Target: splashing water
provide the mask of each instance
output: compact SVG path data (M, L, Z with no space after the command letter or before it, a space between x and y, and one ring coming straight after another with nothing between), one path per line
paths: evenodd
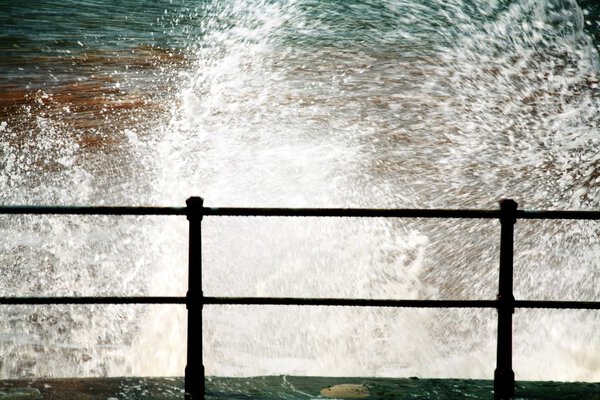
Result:
M135 22L148 20L152 37L134 37L135 46L127 46L129 23L118 26L126 32L106 49L87 36L60 48L45 53L48 77L73 67L76 79L63 77L23 87L25 72L13 74L2 87L14 100L0 118L3 204L148 204L181 205L189 195L201 195L214 206L457 207L492 208L501 197L513 197L524 208L597 209L598 56L593 38L598 29L593 7L581 7L574 1L366 1L238 0L174 4L165 10L146 9ZM479 221L351 220L205 218L203 223L205 295L404 298L495 298L497 278L499 224ZM205 307L204 357L208 375L269 375L408 376L489 378L493 370L495 353L495 311L483 311L268 307ZM7 218L2 218L2 295L137 294L180 295L185 292L186 221L155 218ZM109 307L3 308L0 376L136 375L179 375L183 372L185 315L181 308ZM599 300L596 223L518 222L515 261L515 294L522 299ZM518 379L599 380L598 318L593 312L519 311L515 315L514 367Z

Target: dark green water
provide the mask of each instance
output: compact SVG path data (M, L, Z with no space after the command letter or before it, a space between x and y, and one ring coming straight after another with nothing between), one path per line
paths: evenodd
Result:
M240 21L237 11L241 7L223 2L208 0L187 1L179 0L172 1L160 0L150 1L136 0L116 1L112 0L58 1L25 0L16 2L0 2L0 84L4 78L24 76L23 65L34 64L41 78L51 78L45 74L45 64L52 64L52 60L101 51L117 52L143 46L184 50L200 45L203 37L214 29L224 30L245 25L248 21ZM354 46L381 47L383 52L390 45L423 50L452 45L461 34L459 18L466 18L483 23L493 23L496 18L519 1L505 0L493 3L470 1L444 3L436 1L411 2L375 1L322 1L305 0L298 3L298 9L309 22L305 29L300 29L290 20L283 24L282 36L292 44L341 47ZM584 12L585 30L594 40L597 47L600 34L600 6L593 0L579 0L578 4ZM548 4L560 17L563 8L567 10L572 6L563 1L553 0ZM260 4L279 4L289 8L287 2L267 1ZM398 31L406 31L407 35L398 35Z

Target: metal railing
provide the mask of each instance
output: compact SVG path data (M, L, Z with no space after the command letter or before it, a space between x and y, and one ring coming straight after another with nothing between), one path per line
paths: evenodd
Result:
M0 297L0 304L185 304L188 310L187 363L185 369L185 400L203 399L205 377L202 353L202 309L204 305L284 305L317 306L400 307L423 308L496 308L498 313L497 348L497 362L494 374L494 396L496 400L514 398L515 378L512 366L512 318L515 308L582 309L600 309L600 301L553 301L515 300L513 293L513 263L514 225L518 219L600 220L600 211L526 211L517 209L517 203L510 199L500 200L500 209L491 210L413 209L276 208L206 208L201 197L191 197L186 202L186 207L61 207L39 206L0 206L0 214L75 215L164 215L186 216L189 222L189 252L188 291L185 297L151 297ZM499 288L497 298L493 300L420 300L316 298L248 297L204 297L202 290L202 244L201 223L204 216L318 217L393 218L493 219L498 219L501 225L500 242Z

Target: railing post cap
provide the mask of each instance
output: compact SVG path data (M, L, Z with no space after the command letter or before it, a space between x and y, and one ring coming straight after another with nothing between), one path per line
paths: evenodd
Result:
M202 197L194 196L189 198L186 201L186 205L189 207L202 207L204 199Z
M506 210L516 210L518 207L518 203L512 199L502 199L499 201L500 207L501 209Z
M202 219L203 198L199 197L191 197L186 200L187 210L187 219L189 220L197 218Z

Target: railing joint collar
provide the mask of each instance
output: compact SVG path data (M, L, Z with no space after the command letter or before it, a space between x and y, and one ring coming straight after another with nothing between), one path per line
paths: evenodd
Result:
M511 199L501 199L499 202L501 212L500 215L500 219L501 223L516 224L518 203Z

